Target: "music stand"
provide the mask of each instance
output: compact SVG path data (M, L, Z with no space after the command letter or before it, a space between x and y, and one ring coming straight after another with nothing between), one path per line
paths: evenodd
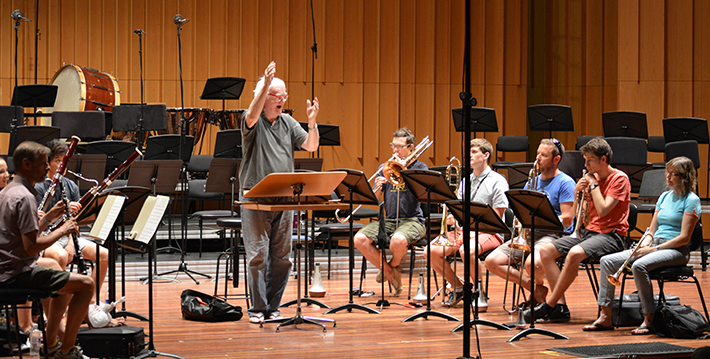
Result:
M334 169L330 171L346 172L347 176L342 181L335 189L336 195L349 205L349 213L353 213L353 204L366 205L378 205L379 201L374 194L363 172L351 169ZM349 302L326 311L324 314L330 314L345 310L352 313L352 309L359 309L371 314L381 314L376 310L353 302L353 294L354 246L354 232L353 228L354 216L350 215L348 220L349 226Z
M10 155L14 153L15 147L25 141L33 141L44 145L48 142L55 139L59 139L60 135L60 129L52 126L21 126L16 128L14 133L11 132L10 146L8 153Z
M323 160L322 158L294 158L294 170L307 170L314 171L318 172L322 170L322 166Z
M348 174L345 172L298 172L294 173L273 173L268 175L254 186L251 190L244 192L244 197L248 198L265 197L295 197L295 203L273 205L248 202L241 205L249 209L272 211L297 210L299 219L302 210L322 209L326 206L336 209L346 209L346 205L333 203L314 205L303 204L301 200L302 196L329 196ZM301 274L297 274L297 314L292 318L271 319L264 321L268 323L280 323L276 328L277 333L281 326L304 324L321 325L325 333L326 329L324 325L317 322L331 322L335 325L335 320L327 318L306 317L302 315L301 304ZM297 240L296 270L300 270L300 254L302 230L300 219L297 223L298 242ZM323 307L319 302L309 298L309 302Z
M499 132L495 111L493 108L471 107L470 112L470 127L475 139L476 136L476 132ZM453 120L456 132L465 132L464 112L462 108L452 109Z
M86 149L86 154L102 154L106 156L106 163L103 178L104 178L120 165L134 153L136 146L134 143L126 141L105 140L103 141L96 141L88 143Z
M55 111L51 113L52 126L60 128L60 138L69 138L72 136L80 137L84 141L100 140L105 138L105 116L103 111Z
M184 135L170 134L165 134L163 135L151 136L147 139L145 156L144 157L145 160L165 160L182 159L186 164L190 160L194 145L194 136L184 136L184 141L181 148L181 137ZM182 151L182 157L180 154L180 147Z
M571 108L571 106L550 104L530 105L527 111L530 129L532 131L548 131L549 133L548 137L552 139L552 131L574 131L574 126Z
M96 179L105 177L104 169L106 168L107 156L103 154L85 154L72 156L67 165L67 174L64 176L77 183L81 193L84 193L96 185L98 185L98 182L94 183L92 182ZM87 179L81 181L79 179Z
M143 145L143 136L146 131L162 131L167 129L167 109L165 104L157 104L140 106L142 104L127 104L125 103L114 107L112 116L113 126L114 130L122 132L134 131L138 131L137 141L136 145L140 147Z
M420 203L426 202L428 209L432 203L437 204L456 199L456 196L451 189L441 173L437 171L423 170L403 170L400 173L408 189L417 199ZM429 316L439 317L451 321L461 321L458 319L448 314L431 310L431 288L430 284L431 278L431 248L430 244L431 240L431 212L427 211L428 215L426 228L427 234L427 293L426 310L407 317L401 322L408 322L420 318L428 319Z
M117 243L116 236L117 227L112 233L108 240L109 253L116 253L117 245L143 253L149 250L142 244L125 241L125 225L134 223L138 216L139 212L151 190L146 187L129 187L125 186L123 187L106 189L102 194L121 194L128 197L124 204L124 209L119 216L121 225L121 244ZM115 255L109 255L109 262L108 282L109 290L109 302L114 302L116 299L116 260ZM126 301L121 302L121 309L111 315L115 317L132 317L144 321L148 321L148 317L126 310ZM126 273L125 256L125 250L121 249L121 292L124 297L126 293L125 280Z
M340 133L338 125L324 124L318 124L319 140L319 146L340 146ZM308 126L309 126L307 122L298 122L305 131L308 131Z
M476 245L474 249L474 260L478 262L480 254L478 250L479 236L479 232L490 233L505 233L510 234L510 229L490 205L485 205L481 203L470 202L470 217L474 225L475 241ZM480 295L480 289L477 284L473 292L473 297L471 298L471 289L470 276L466 276L464 286L464 323L453 329L452 332L463 330L470 331L470 326L480 324L490 326L500 330L511 330L509 327L490 321L478 319L478 298ZM464 201L459 199L445 202L450 212L459 223L464 223ZM464 250L464 263L465 268L469 268L470 264L470 251ZM479 271L479 267L477 263L474 267L474 277L478 279ZM474 319L470 320L468 308L474 308ZM464 345L470 345L470 343L464 343Z
M563 227L548 198L543 192L528 190L510 190L505 193L509 201L509 206L524 228L530 228L530 260L534 268L535 258L535 252L536 230L549 230L561 232ZM532 313L530 327L523 330L511 337L507 342L512 342L531 334L540 334L552 337L555 339L569 339L569 338L549 330L543 329L535 328L535 311L531 309ZM531 284L530 293L534 293L535 288L535 269L530 271L530 277ZM531 308L535 309L535 296L530 294Z
M684 140L694 140L698 142L698 144L710 144L710 139L707 122L705 119L697 118L666 118L662 120L663 124L664 136L666 144L672 142ZM707 163L708 173L710 173L710 147L709 145ZM710 187L710 178L709 176L706 186L706 195L710 197L709 191Z
M23 106L0 106L0 133L10 133L16 127L20 126L19 122L24 120L24 110Z
M224 114L225 106L225 99L239 99L243 91L246 80L244 78L232 77L215 77L207 79L203 92L199 98L203 100L211 100L222 99L222 111Z
M28 107L33 107L34 111L32 116L36 117L37 107L54 107L57 94L58 86L54 85L30 84L32 85L24 85L16 86L13 95L11 105L14 105ZM36 124L36 119L35 120L35 126Z
M214 151L214 158L242 158L242 138L240 129L231 129L229 130L222 130L217 132L216 137Z
M631 137L648 139L647 118L646 113L630 111L614 111L612 112L606 112L602 114L602 118L604 133L604 137Z

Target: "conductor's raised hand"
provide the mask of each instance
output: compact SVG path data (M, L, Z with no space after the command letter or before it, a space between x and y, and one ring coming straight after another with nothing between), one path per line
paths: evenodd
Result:
M306 111L308 119L309 125L311 125L311 127L314 127L316 123L316 118L318 114L319 110L319 101L317 97L311 103L310 99L305 100L307 101L307 106Z
M276 72L276 63L272 60L267 67L264 72L265 81L265 85L268 85L274 77Z

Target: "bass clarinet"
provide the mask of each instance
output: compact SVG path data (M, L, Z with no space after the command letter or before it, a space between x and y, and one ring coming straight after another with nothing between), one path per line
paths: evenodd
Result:
M77 268L79 273L86 276L87 272L86 265L84 259L78 240L78 236L76 232L72 232L70 235L73 242L77 264ZM63 222L67 219L71 219L74 218L70 208L70 202L66 195L66 193L63 189L63 186L61 186L62 192L62 200L65 206L65 219L61 222Z

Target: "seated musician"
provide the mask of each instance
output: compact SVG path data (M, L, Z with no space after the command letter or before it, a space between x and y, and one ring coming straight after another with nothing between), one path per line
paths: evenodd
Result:
M471 140L470 147L470 165L473 171L470 176L471 202L490 204L502 219L505 209L509 206L505 193L509 188L507 181L504 176L492 170L488 164L493 148L490 142L482 137ZM454 273L450 265L444 262L443 257L452 255L458 250L463 257L464 253L462 233L457 233L456 246L441 246L431 245L431 266L438 274L443 274L448 283L452 283L455 288L444 302L444 306L454 306L463 300L464 294L463 282ZM479 281L478 288L482 288L480 282L483 271L483 263L475 260L476 237L474 232L470 232L471 279ZM498 234L478 233L479 240L478 249L479 254L494 249L503 243L503 238ZM478 297L478 305L479 311L485 312L488 307L485 292ZM475 265L479 266L478 278L473 278ZM464 194L464 188L460 185L458 197L462 198ZM455 223L452 215L447 220L447 224L451 225Z
M610 166L612 149L602 137L595 137L580 149L585 160L585 166L588 171L576 184L574 192L579 193L583 191L584 195L575 197L574 208L586 205L579 202L580 197L588 204L589 223L577 232L541 246L539 250L541 261L552 292L544 302L524 312L525 322L531 322L533 309L536 319L545 319L551 314L565 292L577 277L580 263L587 258L600 258L606 254L618 252L623 249L623 237L627 234L630 197L630 184L628 176L623 172ZM562 271L558 266L556 260L561 257L566 257ZM584 222L585 215L580 215L576 220Z
M375 194L380 200L384 199L384 208L386 213L385 230L389 240L389 248L392 254L391 261L383 263L384 273L379 272L376 278L378 284L387 279L394 290L393 296L398 296L402 290L400 262L407 252L409 244L417 241L423 237L425 233L424 219L423 212L417 199L407 188L405 184L393 185L384 177L381 164L374 182ZM381 255L376 246L380 225L379 221L373 221L357 232L354 238L354 245L370 263L380 269ZM415 136L408 128L404 127L395 131L390 145L394 155L400 160L407 158L412 152L415 146ZM427 169L427 165L415 159L406 169Z
M50 157L48 176L43 182L37 183L34 187L37 192L36 199L39 204L52 183L51 177L53 177L59 165L61 164L68 147L65 142L58 139L48 141L47 146L50 150ZM54 260L64 269L71 263L75 254L74 242L68 237L62 237L43 252L43 256ZM63 189L70 203L71 212L75 214L81 209L81 205L79 204L80 194L77 184L65 177L61 177L61 186L58 186L53 197L48 199L48 206L52 206L61 201L63 195L60 189ZM94 281L98 281L99 289L103 285L108 269L108 262L109 256L108 249L101 246L99 248L100 259L99 268L100 272L97 279L96 273L91 274ZM95 261L97 259L95 243L79 236L78 242L84 258ZM122 319L112 321L111 326L119 325ZM43 213L40 213L40 217L44 222Z
M693 191L696 184L696 171L692 161L685 157L678 157L666 162L666 184L670 189L659 196L647 235L639 243L638 250L633 254L631 249L601 257L598 304L601 309L598 319L590 325L583 327L584 331L612 330L612 305L615 287L606 277L615 273L631 255L629 263L635 281L645 321L631 333L635 335L653 334L652 322L655 309L655 303L653 297L653 289L649 275L649 271L666 266L680 266L688 263L691 237L701 212L700 198Z
M77 333L91 300L94 283L91 277L78 274L44 268L37 265L38 254L62 237L76 231L78 227L74 219L68 220L56 230L44 236L38 234L47 227L47 221L39 221L33 185L44 180L48 165L49 150L42 145L32 142L23 142L16 149L13 155L13 162L16 173L15 178L0 194L0 287L9 288L34 288L46 290L56 293L58 297L52 299L47 309L47 331L49 354L54 354L56 358L84 358L81 349L75 345ZM64 205L54 206L45 216L49 220L54 220L60 217ZM60 321L67 310L65 332L61 343L58 338Z
M0 191L6 187L8 183L9 174L7 165L6 161L2 158L0 158Z
M564 147L558 140L554 139L543 139L538 147L536 159L539 175L532 181L536 184L535 188L530 188L531 184L529 180L525 188L545 192L565 228L566 235L571 232L574 215L573 208L575 182L570 176L559 170L558 166L564 153ZM521 263L525 252L521 250L511 249L510 240L494 250L485 260L486 269L502 278L508 278L512 283L521 284L523 288L530 291L531 286L530 277L520 272L515 265L508 267L510 263ZM535 303L541 303L545 300L548 289L543 285L544 273L539 253L535 254ZM539 252L540 246L561 237L560 233L553 233L549 231L538 230L536 234L535 250ZM547 318L552 321L569 320L569 312L562 297L556 311ZM531 263L528 257L525 267L529 274L531 270ZM529 238L524 240L529 243Z

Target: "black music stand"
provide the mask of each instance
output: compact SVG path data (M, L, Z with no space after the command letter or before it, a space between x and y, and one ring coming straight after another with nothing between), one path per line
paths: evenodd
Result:
M55 139L59 139L60 135L60 130L58 127L48 126L21 126L16 128L14 133L11 132L10 146L8 153L11 155L19 144L25 141L33 141L44 145L48 142Z
M165 135L150 136L147 140L144 158L146 160L165 160L182 159L184 163L188 163L190 160L194 145L194 136L183 136L186 138L182 142L181 139L182 135L170 134L163 134ZM182 150L182 156L180 153Z
M105 138L105 113L102 111L54 111L51 115L52 126L60 128L60 138L69 138L72 136L80 137L84 141L100 140Z
M363 172L351 169L334 169L330 171L339 171L346 172L347 175L338 186L335 190L336 195L344 201L348 202L349 206L349 213L353 213L353 204L368 205L378 205L379 202L373 192ZM353 297L354 293L353 286L354 254L354 242L353 217L351 214L348 220L349 228L349 302L326 311L324 314L332 314L344 310L352 313L352 309L359 309L371 314L381 314L376 310L353 302Z
M409 191L412 192L420 203L426 202L427 208L433 203L437 204L456 199L456 196L451 189L441 173L437 171L423 170L403 170L400 173ZM458 319L448 314L431 310L431 288L430 284L431 278L431 257L430 253L431 249L430 245L431 241L431 218L430 211L428 211L427 226L427 293L426 310L407 317L401 322L408 322L420 318L428 319L429 316L439 317L451 321L461 321Z
M155 346L155 340L153 308L153 276L149 275L147 279L148 285L148 295L149 321L149 330L150 334L146 349L142 350L133 358L138 359L152 357L157 357L158 355L180 359L184 359L177 355L156 351ZM148 255L148 267L149 273L154 259L157 263L157 255L155 251L156 231L153 231L151 238L152 245L148 245L147 248L149 248Z
M133 131L138 131L137 141L136 145L141 148L143 144L143 136L146 131L162 131L167 129L167 109L165 104L142 105L140 104L124 104L113 107L112 124L114 131L124 132Z
M710 136L708 132L708 125L706 119L696 118L667 118L663 119L663 125L665 144L677 141L688 140L694 140L700 144L706 144L710 145ZM710 179L709 177L706 186L706 195L710 198ZM708 172L710 175L710 147L709 145L707 164Z
M606 112L602 114L602 118L604 133L604 137L631 137L648 139L647 117L645 113L630 111L614 111L612 112Z
M246 80L244 78L232 77L215 77L207 79L203 92L200 96L200 99L205 100L215 100L222 99L222 108L223 114L225 109L225 100L239 99L243 91Z
M474 224L475 240L476 246L474 249L474 260L478 262L480 254L478 250L479 236L479 232L490 233L505 233L510 234L510 229L490 205L485 205L481 203L470 202L470 214L471 220ZM463 330L470 331L470 326L480 324L490 326L500 330L512 330L508 327L491 321L483 320L478 318L478 298L480 295L480 289L477 284L472 292L469 288L473 285L470 282L470 276L466 276L464 286L464 308L474 307L474 317L471 321L468 317L464 318L464 323L453 329L452 332ZM464 223L464 202L461 200L445 201L450 212L459 223ZM470 267L470 251L464 250L464 267ZM479 271L479 267L476 263L474 267L474 277L478 279ZM469 314L466 310L464 314Z
M130 245L125 240L125 225L134 223L146 198L150 194L151 190L146 187L125 187L111 188L106 190L101 194L121 194L127 196L127 200L124 204L124 209L121 213L117 222L121 222L121 241L119 244L116 238L117 228L112 232L107 245L110 253L116 253L117 245L126 248L143 253L147 252L149 249L141 245ZM114 302L116 299L116 260L115 255L109 255L109 262L108 282L109 290L109 302ZM111 315L115 317L130 317L138 319L142 321L148 321L148 317L126 310L126 301L121 302L121 309ZM121 249L121 292L124 297L126 293L125 280L126 265L125 264L125 249Z
M552 131L574 131L574 126L571 108L571 106L550 104L541 104L528 106L528 117L530 129L532 131L548 131L548 137L552 139Z
M150 160L146 161L138 161L134 162L133 167L128 179L127 185L132 187L135 186L152 188L151 189L153 195L160 193L167 194L174 192L177 185L180 171L182 167L182 162L178 160ZM177 271L172 271L164 273L157 273L157 260L156 265L153 269L153 275L157 279L164 279L176 282L180 281L174 278L163 277L164 274L171 274ZM169 245L166 250L176 250L183 254L180 258L184 258L184 239L183 242L183 248L175 249ZM146 284L151 274L147 277L139 278ZM185 268L185 264L182 260L178 270ZM190 278L197 282L188 272L185 272ZM153 241L153 246L157 246L156 241ZM158 249L154 249L156 253Z
M216 136L214 152L214 158L242 158L242 138L240 129L231 129L229 130L222 130L217 132Z
M14 105L35 108L32 116L36 118L37 107L53 107L55 104L58 86L54 85L31 84L29 85L21 85L16 87L12 98L11 105Z
M23 124L24 118L24 108L21 106L0 106L0 133L11 133L11 140L16 134L16 129ZM8 148L15 148L17 144L10 143ZM8 163L9 167L12 163Z
M96 141L88 143L86 149L86 154L102 154L106 156L106 163L103 178L109 175L113 170L119 166L135 152L136 145L132 142L125 141L106 140L102 141Z
M319 146L340 146L340 133L338 125L324 124L318 124L319 140ZM305 131L308 131L308 126L309 126L307 122L298 122Z
M535 253L536 229L549 230L561 232L563 227L548 198L543 192L528 190L510 190L505 193L509 201L509 206L524 228L530 228L531 238L530 259L534 268L535 258ZM530 327L519 332L509 339L508 342L512 342L531 334L542 334L557 339L569 339L569 338L554 332L544 329L535 328L535 313L533 309ZM530 293L534 293L535 288L535 269L530 272L531 282L531 289ZM531 308L535 308L535 296L530 294Z
M106 168L107 156L103 154L84 154L72 156L67 166L67 174L64 176L77 183L81 193L84 193L95 186L99 184L96 179L105 177L104 169Z
M348 174L344 172L299 172L295 173L273 173L268 175L243 195L248 198L267 197L286 197L291 196L295 197L296 206L282 206L288 208L295 208L298 212L299 219L302 209L308 209L308 205L303 205L301 201L302 196L329 196ZM302 315L301 304L301 274L297 274L297 312L295 316L290 318L270 319L264 322L269 323L280 323L276 328L277 333L281 326L304 324L321 325L325 333L326 329L324 325L317 322L331 322L335 325L335 319L308 317ZM298 239L297 243L296 268L300 271L300 254L302 230L300 220L297 220L297 227ZM286 210L279 206L275 206L271 209L266 209L266 205L264 209L254 208L254 209L279 211ZM324 307L322 303L309 298L305 298L308 302ZM243 206L258 205L254 203L244 203ZM338 206L334 204L333 209Z
M294 170L307 170L314 171L318 172L322 170L322 166L323 160L322 158L294 158Z
M476 132L499 132L495 111L493 108L471 107L470 112L470 128L475 139L476 136ZM462 108L452 109L453 120L456 132L465 132L464 112Z

